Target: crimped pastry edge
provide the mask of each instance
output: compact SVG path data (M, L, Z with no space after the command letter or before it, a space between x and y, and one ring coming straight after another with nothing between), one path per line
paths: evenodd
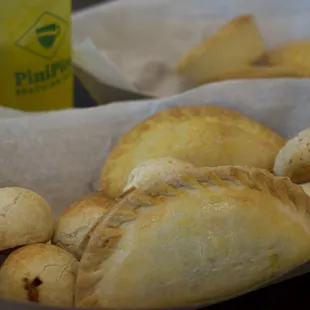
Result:
M278 177L263 169L239 166L220 166L222 167L198 168L189 173L175 177L167 181L167 183L160 181L158 183L150 184L141 189L131 188L117 199L115 201L114 206L108 216L100 221L94 229L90 238L82 259L79 266L75 298L76 306L81 307L100 306L98 294L94 289L97 282L100 281L102 272L98 272L97 268L100 264L117 250L118 241L122 238L122 232L121 227L123 223L136 219L140 213L136 211L140 208L153 206L170 196L176 196L173 194L183 187L188 189L194 188L201 183L219 184L223 186L233 183L238 183L260 191L264 191L268 190L269 194L277 198L282 201L284 206L288 206L288 210L283 211L292 215L292 220L298 221L310 236L310 198L299 185L292 183L290 179L286 177ZM94 255L92 254L100 250L100 255Z

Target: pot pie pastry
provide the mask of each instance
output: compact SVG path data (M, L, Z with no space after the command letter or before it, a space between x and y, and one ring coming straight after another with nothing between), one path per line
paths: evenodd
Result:
M281 176L286 176L290 177L293 182L298 183L305 183L310 181L310 128L307 128L291 139L283 146L277 155L275 160L274 169L273 169L275 174Z
M41 244L34 244L25 246L13 252L6 260L0 269L0 298L4 299L35 302L46 305L53 306L73 306L73 299L77 265L77 261L73 255L60 248L53 245Z
M210 106L201 106L191 107L187 106L170 108L148 118L131 129L119 142L109 155L101 172L100 186L107 196L114 198L120 195L126 185L130 171L145 160L168 156L191 163L197 167L228 165L239 165L250 166L272 170L275 157L279 150L285 143L284 139L274 132L260 123L249 118L235 111L220 107Z
M298 185L292 183L288 178L276 177L264 169L235 167L200 168L166 182L160 181L143 189L131 189L118 199L107 217L101 220L93 231L79 265L76 286L75 305L79 307L128 308L137 309L176 306L199 303L209 304L224 300L253 290L282 275L309 260L310 256L310 199Z
M50 205L38 194L30 190L17 187L7 187L5 188L0 188L0 251L28 244L42 242L46 242L51 239L54 227L54 221Z
M112 201L104 196L101 192L88 195L70 205L60 216L57 221L54 234L52 239L52 243L63 248L74 255L78 260L81 257L85 243L87 241L88 233L101 217L105 216L111 206Z
M154 159L150 159L143 162L131 171L129 175L127 184L124 189L125 191L132 187L139 188L145 184L159 178L165 180L173 175L188 171L195 168L193 164L180 160L176 159L172 157L167 156Z

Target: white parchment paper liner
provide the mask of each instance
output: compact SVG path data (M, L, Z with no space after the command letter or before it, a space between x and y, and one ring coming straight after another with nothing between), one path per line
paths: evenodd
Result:
M310 38L310 0L218 0L214 1L196 0L128 0L124 1L114 1L74 14L73 23L74 62L78 69L77 74L96 101L102 103L119 99L119 95L126 100L141 96L162 97L180 93L195 86L174 72L180 58L191 48L216 32L220 27L231 19L242 14L254 14L267 47L268 48L292 39ZM127 92L121 94L115 90L120 89Z
M73 201L95 190L100 171L109 152L121 135L136 123L153 114L168 107L186 105L214 105L232 108L265 124L287 138L310 126L310 79L277 79L271 80L232 81L206 85L179 95L166 98L140 101L122 102L95 108L61 111L14 117L0 119L0 187L11 186L19 186L33 189L46 198L51 204L56 216ZM309 271L309 263L277 281L298 275Z

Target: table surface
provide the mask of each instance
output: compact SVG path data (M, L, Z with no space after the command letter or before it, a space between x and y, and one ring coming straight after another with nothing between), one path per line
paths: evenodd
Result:
M236 309L240 310L251 309L251 310L262 309L266 310L273 309L279 309L283 307L287 309L310 309L310 296L308 286L310 286L310 274L307 274L288 281L283 282L279 284L268 287L232 300L227 302L210 307L207 309L214 310L221 310ZM85 106L85 107L94 105L94 103L87 93L83 88L81 84L77 81L75 90L76 102L76 106L80 107ZM74 10L79 10L87 6L103 2L105 0L73 0L73 6Z

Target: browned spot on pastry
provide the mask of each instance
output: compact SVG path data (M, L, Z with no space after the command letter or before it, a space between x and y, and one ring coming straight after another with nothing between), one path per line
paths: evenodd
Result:
M30 280L26 278L22 279L24 280L24 288L27 292L28 296L28 300L32 302L39 302L39 294L38 287L43 283L41 279L38 277L37 276L34 280L30 281Z

